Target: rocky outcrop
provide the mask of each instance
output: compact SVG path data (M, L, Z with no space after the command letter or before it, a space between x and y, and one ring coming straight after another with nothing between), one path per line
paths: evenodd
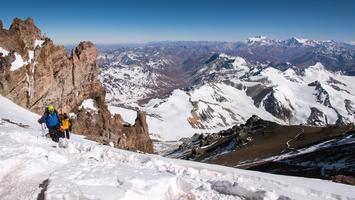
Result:
M339 183L347 184L351 185L355 185L355 177L348 176L342 175L338 175L330 177L332 178L332 181Z
M308 86L315 87L316 93L313 94L317 97L317 102L322 104L330 108L332 108L332 106L329 99L329 95L327 91L324 89L319 81L315 81L313 82L308 84Z
M318 109L314 107L311 107L311 112L307 120L307 124L309 125L318 126L324 126L328 124L328 120L326 115L321 111Z
M272 114L274 116L280 119L286 120L290 119L292 115L292 111L291 110L287 108L278 101L274 94L274 91L271 91L265 98L262 103L265 110Z
M345 103L345 107L349 115L355 116L355 105L351 100L347 99L343 102Z
M81 42L72 52L69 57L64 46L57 46L48 38L44 38L41 34L40 30L35 26L32 19L29 18L25 20L15 19L9 30L4 29L0 29L0 47L9 52L8 55L0 56L0 94L7 97L21 106L26 107L35 112L41 114L46 106L50 104L54 105L59 112L73 112L77 114L77 118L74 122L73 128L76 133L83 134L96 141L108 143L112 142L117 147L148 152L153 152L152 147L152 143L150 140L144 114L140 113L136 121L136 124L130 127L125 127L122 118L118 115L112 117L105 102L105 91L98 78L99 72L99 68L96 63L96 47L90 42ZM82 102L87 99L93 99L97 107L97 112L92 112L79 108ZM14 61L19 59L20 57L23 61L21 65L14 68Z
M138 149L144 149L149 152L153 152L153 147L151 141L149 137L148 138L146 133L148 133L149 132L148 127L146 120L146 115L142 112L137 112L137 117L133 126L128 125L124 125L123 128L123 133L125 137L125 140L123 144L122 144L120 140L118 144L119 147L123 147L128 146L129 148L133 148L134 150Z
M148 127L146 122L146 118L144 113L138 112L136 120L134 125L131 125L124 123L120 115L111 116L105 104L97 104L98 111L92 111L78 108L75 113L77 113L77 119L75 124L74 122L74 130L87 136L89 139L97 141L104 144L108 144L112 143L116 147L129 150L138 151L142 151L150 153L153 153L153 147L152 142L149 136Z
M180 141L181 143L178 148L171 151L167 151L164 155L169 157L176 158L187 159L205 162L221 154L225 154L234 151L239 148L245 146L251 142L254 137L258 137L263 136L266 134L270 134L270 129L275 129L281 127L279 124L261 119L261 118L253 114L244 124L236 125L228 129L220 131L216 133L205 133L195 134L191 137L187 138L182 138Z

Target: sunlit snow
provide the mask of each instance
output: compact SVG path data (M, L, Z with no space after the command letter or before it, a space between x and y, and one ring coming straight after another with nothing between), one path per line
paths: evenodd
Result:
M139 200L145 199L264 199L350 199L355 196L355 190L353 186L335 183L323 180L275 175L220 166L187 161L164 158L157 155L141 154L117 149L86 140L74 134L68 142L64 140L57 144L43 136L44 132L37 122L38 116L16 105L0 95L0 104L1 108L0 117L0 182L0 199L40 199L44 197L49 200L68 199L104 199L108 200L115 199ZM13 123L26 125L25 129ZM65 142L68 146L62 146Z

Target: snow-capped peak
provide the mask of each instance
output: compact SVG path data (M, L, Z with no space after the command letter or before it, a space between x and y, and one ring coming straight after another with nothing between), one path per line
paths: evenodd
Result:
M318 62L314 65L312 66L307 67L309 68L307 69L311 69L317 71L327 71L325 68L322 63Z
M321 42L325 43L336 43L336 41L332 40L325 40Z
M273 43L274 43L274 41L264 36L253 36L255 37L251 37L246 40L246 43L252 45L269 45Z
M301 37L292 37L292 38L284 40L283 43L288 46L314 46L320 42L317 41L308 39Z
M255 37L250 37L246 40L250 41L259 42L268 38L264 36L253 36Z
M231 59L229 60L233 60L235 61L231 64L235 67L242 66L246 66L247 64L247 62L242 57L236 56L237 57L227 55L227 54L222 53L222 54L219 55L219 57L224 58Z
M246 40L246 43L250 45L262 45L260 46L267 45L272 45L274 44L283 46L284 45L292 47L307 46L314 46L320 43L319 41L307 39L302 37L293 37L288 39L282 40L276 40L270 39L264 36L254 36L256 37L251 37Z
M292 37L300 43L305 44L309 41L309 39L303 38L302 38Z

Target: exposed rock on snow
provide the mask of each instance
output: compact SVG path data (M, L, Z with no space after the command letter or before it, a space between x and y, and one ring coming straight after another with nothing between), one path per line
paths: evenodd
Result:
M327 116L325 116L323 112L314 107L311 108L311 113L307 121L307 124L311 125L320 126L324 126L324 125L328 124Z
M0 118L4 118L30 125L26 129L14 126L10 124L0 125L0 168L0 198L5 200L10 199L37 199L43 197L48 200L69 199L138 199L250 199L254 198L267 199L336 199L351 199L355 193L355 187L321 180L274 175L200 163L164 158L156 155L140 154L117 149L83 139L74 134L67 144L67 148L59 148L50 140L41 136L41 130L36 122L38 115L31 113L0 96L0 105L5 107L0 114Z
M112 118L105 102L105 91L99 80L99 69L96 63L97 52L93 43L89 42L81 42L78 46L74 48L69 58L66 49L62 46L57 46L48 38L44 38L39 30L34 24L31 18L26 20L15 19L9 30L3 29L0 30L0 46L9 51L17 53L4 57L0 57L0 79L3 80L0 84L0 94L5 96L22 106L26 107L37 113L41 114L46 106L50 104L54 106L60 112L77 112L77 117L74 121L73 126L73 130L80 134L89 135L91 139L98 141L107 143L112 142L117 146L119 138L123 138L124 134L123 129L124 122L118 117ZM123 148L152 152L152 144L150 141L148 133L139 132L146 129L133 130L137 127L132 126L128 131L141 133L140 136L133 134L129 137L143 137L143 139L132 140L138 142L144 140L146 144L139 144L127 143L134 146L120 146ZM80 111L79 107L84 102L83 107L94 110L94 113L84 111ZM136 147L148 147L145 149L140 149ZM92 99L87 102L83 101L88 99Z
M191 86L186 90L176 89L167 98L153 99L145 105L140 106L132 102L125 102L123 106L144 110L148 115L148 122L151 134L157 136L157 139L170 140L177 140L183 137L191 136L195 133L210 133L231 127L236 124L244 123L246 119L255 114L259 115L261 118L283 124L306 124L313 125L346 124L355 120L350 101L355 103L355 88L351 82L355 81L354 77L346 76L339 73L328 72L320 62L303 70L292 67L284 71L263 64L247 63L244 58L230 56L223 54L214 54L192 75ZM115 91L115 86L109 89ZM107 96L109 103L111 97Z

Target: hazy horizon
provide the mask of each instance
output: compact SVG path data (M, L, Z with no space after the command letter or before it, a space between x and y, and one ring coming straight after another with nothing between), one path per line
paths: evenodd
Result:
M269 38L282 40L293 37L300 37L317 40L332 40L350 43L355 41L355 28L354 24L355 18L355 1L345 0L341 1L321 0L310 1L300 0L283 1L279 0L263 1L213 1L209 0L201 1L174 0L170 1L157 0L147 1L140 0L128 1L107 1L93 2L80 0L72 2L71 1L51 2L40 0L8 2L3 2L0 11L2 15L1 19L4 23L4 27L8 28L15 16L24 19L31 16L42 32L56 43L67 45L76 44L80 41L88 40L98 44L136 44L165 41L223 41L228 42L245 41L246 38L258 35L263 35Z

